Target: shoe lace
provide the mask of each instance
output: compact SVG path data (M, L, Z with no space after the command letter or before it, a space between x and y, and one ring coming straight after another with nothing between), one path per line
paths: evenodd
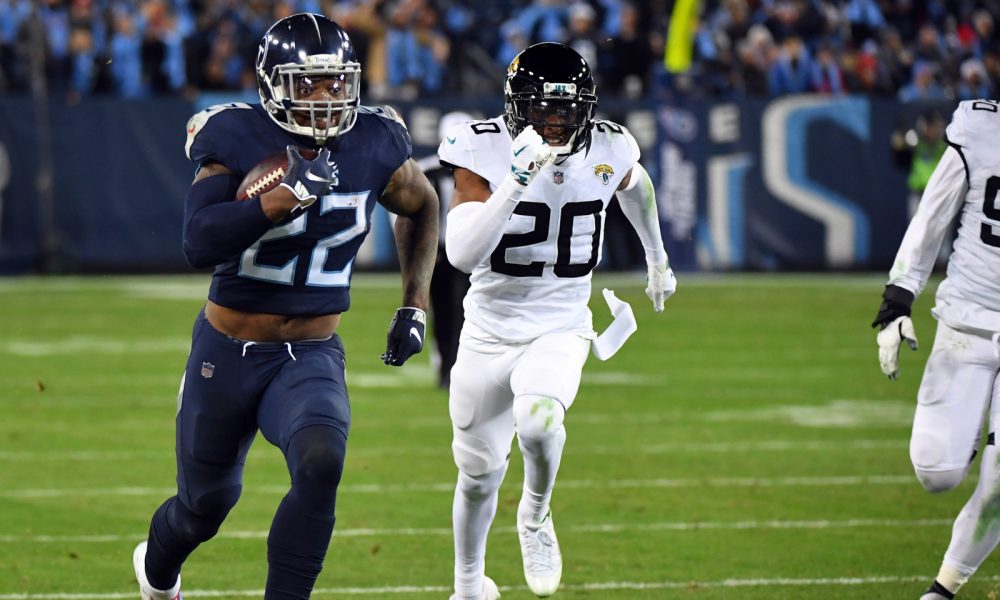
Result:
M531 571L541 572L550 571L553 567L553 555L552 551L554 544L552 539L544 528L533 529L525 527L522 534L525 542L525 550L529 560L529 567Z

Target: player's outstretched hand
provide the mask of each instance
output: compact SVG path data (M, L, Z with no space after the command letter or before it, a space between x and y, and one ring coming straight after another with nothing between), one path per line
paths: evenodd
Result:
M652 302L653 306L655 312L662 312L664 308L664 303L676 290L676 280L672 271L668 266L666 262L653 265L648 265L647 284L646 293Z
M334 184L333 166L329 160L330 153L328 149L321 150L315 158L311 160L302 157L297 146L289 145L286 149L288 161L288 167L280 185L291 191L298 201L300 210L306 208L315 202L317 198L327 194L332 188Z
M527 186L541 169L555 157L552 147L547 145L544 140L532 127L528 126L513 140L511 148L511 174L520 185Z
M386 365L397 366L402 366L407 359L422 350L425 331L426 316L424 311L417 308L404 307L397 310L389 326L386 349L381 358Z
M904 340L912 350L918 349L918 344L913 323L909 316L899 316L885 326L877 335L877 343L879 347L879 360L882 372L890 379L896 379L899 373L898 360L899 350Z

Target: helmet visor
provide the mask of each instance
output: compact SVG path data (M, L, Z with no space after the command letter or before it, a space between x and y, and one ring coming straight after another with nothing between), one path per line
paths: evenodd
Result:
M575 133L587 124L590 116L591 103L573 99L538 98L529 100L523 108L523 118L530 125L545 139L546 143L552 146L563 146L572 142Z

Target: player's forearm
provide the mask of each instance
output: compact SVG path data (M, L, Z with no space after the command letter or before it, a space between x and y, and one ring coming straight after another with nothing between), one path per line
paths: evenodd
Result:
M667 255L663 245L660 228L660 223L652 180L641 164L637 163L632 167L631 178L627 187L618 192L619 203L623 213L637 233L645 251L647 265L660 265L667 261Z
M261 207L260 200L252 198L241 202L232 201L238 182L228 175L216 175L196 182L191 186L185 204L185 218L183 230L183 250L188 261L193 267L200 268L214 266L240 253L252 244L272 226L272 222L266 217Z
M958 152L949 148L942 157L934 171L900 245L889 278L889 284L899 286L918 296L929 278L944 238L950 229L951 222L960 210L967 188L964 162Z
M488 258L500 241L504 233L505 225L513 213L526 187L515 182L509 175L485 202L471 201L457 205L450 210L447 217L446 244L449 262L456 268L466 273L471 273L474 268Z
M397 247L400 261L403 289L403 305L426 310L429 304L429 289L438 246L438 205L436 196L427 199L419 211L411 215L401 215L396 219L395 231Z

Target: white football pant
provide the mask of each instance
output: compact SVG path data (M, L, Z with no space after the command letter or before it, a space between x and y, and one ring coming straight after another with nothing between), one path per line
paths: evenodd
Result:
M911 460L918 478L927 491L938 492L954 489L969 471L974 453L978 447L985 417L989 415L989 432L996 432L1000 421L1000 349L991 337L958 331L939 321L933 348L925 369L919 392L910 446ZM985 445L982 455L979 481L975 491L955 521L951 541L943 562L968 577L975 571L1000 541L1000 523L995 514L1000 498L1000 467L996 445Z

